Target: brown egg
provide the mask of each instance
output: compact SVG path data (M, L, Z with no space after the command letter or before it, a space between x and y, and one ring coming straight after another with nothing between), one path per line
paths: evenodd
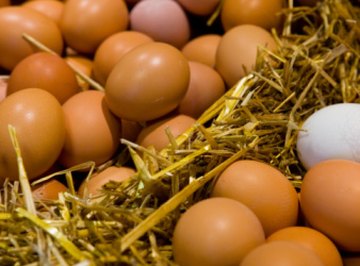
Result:
M64 144L65 134L64 115L61 106L56 98L45 90L33 88L29 88L17 92L5 98L0 104L0 175L1 185L6 176L13 180L18 179L18 169L15 151L12 145L8 130L8 125L13 125L15 128L28 178L32 180L46 171L52 166L58 157Z
M20 61L37 50L34 46L30 45L21 35L25 33L33 37L56 53L61 54L63 47L63 40L59 29L55 22L39 12L24 7L16 6L8 6L0 9L0 25L7 25L0 27L0 36L3 36L0 40L0 66L8 70L12 70L15 66Z
M221 40L221 36L217 34L206 34L197 37L191 40L182 47L182 52L188 60L193 61L199 62L207 65L211 67L215 66L216 51Z
M222 172L216 182L211 195L213 197L227 197L238 200L247 206L257 215L263 226L266 236L282 228L295 225L297 221L298 213L298 197L295 189L287 178L277 169L265 163L249 160L240 160L233 163Z
M10 1L11 0L0 0L0 7L9 6L11 4Z
M176 115L176 116L164 119L159 121L144 128L139 134L136 142L143 147L147 147L152 146L159 151L166 147L170 143L168 135L166 134L166 130L168 127L172 135L176 138L183 133L192 126L193 126L196 121L194 118L184 115Z
M215 10L217 6L220 2L220 0L195 0L197 1L191 0L178 0L178 1L187 11L196 15L204 16L211 15Z
M301 245L304 247L308 248L317 254L322 261L324 265L329 266L342 266L342 259L340 254L337 248L333 242L326 236L320 232L311 228L307 227L299 226L292 226L290 227L284 228L277 231L272 234L267 238L267 242L276 241L290 241Z
M156 41L168 43L180 49L190 38L190 26L186 15L182 8L176 1L168 0L147 0L145 1L141 1L135 5L130 13L130 26L132 30L145 33Z
M93 61L90 59L86 57L79 55L69 55L64 58L68 65L72 66L74 70L75 69L80 72L89 77L91 77L93 72ZM76 75L77 82L79 86L82 90L88 90L89 88L89 83L83 80L83 79Z
M349 160L327 160L316 164L308 170L303 179L301 190L301 207L305 217L311 226L325 234L335 242L339 248L345 250L353 252L360 252L360 212L357 210L360 205L360 164Z
M232 28L239 25L248 24L256 25L263 28L268 30L279 27L282 21L281 12L285 5L283 0L252 0L250 4L248 0L225 0L222 7L221 12L221 20L224 30L227 31Z
M38 200L57 200L59 196L59 193L65 192L67 191L67 187L60 182L55 179L50 179L52 180L46 181L38 185L33 188L32 193L33 197Z
M225 33L222 38L217 49L215 67L220 74L221 74L228 86L232 86L242 78L242 77L255 68L256 60L259 47L264 47L270 50L275 50L276 44L271 34L261 27L253 25L241 25L233 28Z
M134 121L149 121L160 117L174 110L183 98L187 90L190 78L190 72L188 62L181 52L169 44L157 42L151 42L138 46L123 56L110 73L105 86L106 101L111 111L121 118Z
M111 181L121 182L133 176L137 172L133 169L128 167L121 167L111 166L98 173L92 175L89 180L84 180L79 188L78 194L82 197L87 196L91 197L95 197L101 194L101 190L105 184Z
M150 37L145 34L139 32L133 31L123 31L112 35L102 42L98 48L95 53L94 60L94 76L97 81L103 85L105 85L107 79L111 71L117 62L121 59L123 55L139 45L153 41Z
M31 55L19 62L13 70L10 75L8 86L8 95L20 90L33 87L43 89L49 92L53 95L62 103L80 90L77 82L75 73L67 64L63 59L56 55L45 52L39 52Z
M66 167L70 167L82 163L89 161L93 161L97 165L101 164L112 157L119 146L121 128L120 122L110 111L106 105L104 99L104 93L99 91L91 90L78 93L67 100L63 105L63 109L65 116L66 138L64 148L60 157L59 162Z
M79 52L88 53L93 53L103 40L115 33L126 29L128 25L128 10L126 5L123 0L69 0L65 2L62 19L61 20L61 30L67 44L72 48Z
M290 266L303 266L307 265L316 266L325 266L317 255L313 251L298 244L288 241L275 241L273 242L269 242L261 245L249 252L240 265L241 266L278 266L283 265Z
M212 198L200 201L189 208L180 218L175 226L173 238L173 249L175 261L179 266L200 266L238 265L249 251L264 243L264 233L259 221L253 212L244 205L237 201L225 198Z
M180 103L178 109L179 113L187 115L192 117L197 118L209 107L224 94L225 90L225 85L223 80L219 73L209 66L201 63L189 61L190 73L190 81L188 89L183 99Z
M23 7L29 8L37 11L45 15L54 21L58 26L60 25L60 21L62 14L64 6L64 4L62 1L46 0L39 0L35 1L29 1L22 4Z

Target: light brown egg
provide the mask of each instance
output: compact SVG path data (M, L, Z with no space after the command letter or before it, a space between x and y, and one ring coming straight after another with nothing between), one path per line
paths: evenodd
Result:
M221 39L221 35L215 34L207 34L196 37L185 44L182 49L182 52L189 61L194 61L202 63L207 65L211 67L215 66L216 51Z
M62 14L64 6L64 2L60 1L48 0L39 0L35 1L29 1L22 4L23 7L29 8L37 11L45 15L54 21L58 26L60 25L60 21Z
M129 20L127 6L123 0L67 0L65 4L61 20L60 27L66 42L70 47L79 52L86 53L94 53L96 49L104 39L117 32L125 30L127 28Z
M99 91L91 90L87 90L79 93L71 97L63 104L63 109L65 117L66 136L64 148L60 157L59 162L66 167L70 167L84 162L93 161L97 165L103 163L114 155L119 145L121 128L119 120L111 113L106 104L104 98L104 93Z
M278 241L290 241L301 245L311 250L317 254L322 261L324 265L329 266L342 266L342 259L340 254L337 248L333 242L325 235L318 231L309 227L299 226L292 226L290 227L284 228L277 231L272 234L267 238L267 242Z
M325 266L317 255L313 251L298 244L288 241L275 241L273 242L269 242L261 245L249 252L240 265L241 266L278 266L283 265L290 266L303 266L307 265L316 266Z
M228 86L232 86L244 76L255 68L256 60L258 53L258 49L261 47L268 49L271 51L276 49L276 44L271 34L263 28L253 25L246 24L238 26L231 29L224 34L219 44L216 54L215 68L222 76Z
M311 226L323 233L333 240L340 249L353 252L360 252L360 213L358 209L360 202L360 163L348 160L342 160L329 160L318 163L309 169L303 179L301 190L301 207L305 217Z
M32 189L32 194L35 199L40 200L57 200L59 196L59 193L62 193L67 191L67 187L63 184L55 179L50 179L52 180L46 181L36 186Z
M237 201L225 198L212 198L203 200L193 205L180 217L175 227L173 237L173 249L175 261L179 266L200 266L238 265L249 251L264 243L264 233L259 221L253 212L244 205Z
M190 38L190 27L188 19L182 8L176 1L168 0L147 0L138 2L133 8L130 13L130 28L135 31L142 32L154 39L155 41L168 43L180 49Z
M211 15L213 13L220 2L220 0L195 0L197 1L191 0L178 0L179 3L183 6L185 10L196 15L203 16Z
M187 115L192 117L197 118L209 107L224 94L225 90L225 85L223 80L219 73L209 66L201 63L191 61L189 62L190 72L190 81L188 89L183 99L179 104L178 109L179 113Z
M75 69L80 72L89 77L91 77L93 72L93 61L90 59L86 57L79 55L69 55L64 58L67 63ZM79 86L82 90L88 90L90 86L88 82L84 81L83 79L76 75L77 82Z
M267 236L280 229L290 226L296 225L298 214L298 198L296 190L287 178L277 169L265 163L251 160L240 160L233 163L222 172L216 182L211 195L213 197L228 197L240 201L251 209L257 216L261 222Z
M0 66L8 70L12 70L18 62L19 62L29 55L38 50L26 41L21 35L25 33L31 36L58 54L61 54L63 47L63 41L61 33L56 23L44 15L31 9L19 6L8 6L0 9L0 25L7 25L0 27L0 36L3 36L0 40Z
M121 167L111 166L98 173L92 175L89 180L84 180L80 186L78 192L81 197L89 196L90 197L94 197L99 196L104 185L110 181L121 182L133 176L137 172L133 168L127 167Z
M248 24L256 25L265 29L270 30L273 28L278 28L280 25L282 20L281 13L282 10L285 6L285 1L281 0L253 0L250 2L246 0L225 0L222 7L221 12L221 20L224 30L227 31L232 28L239 25Z
M71 69L63 59L56 55L45 52L39 52L31 55L19 62L13 70L10 75L8 86L8 95L20 90L33 87L43 89L49 92L57 98L60 103L64 103L70 97L80 91L76 78L75 72Z
M125 54L134 48L142 44L147 43L153 41L150 37L143 33L138 32L134 31L123 31L114 34L110 36L102 42L98 48L95 53L94 60L94 69L93 73L96 80L104 86L111 71L116 64L122 57Z
M147 121L155 119L165 115L174 110L185 95L187 90L190 78L190 73L188 61L179 50L169 44L157 42L151 42L138 46L123 56L113 69L108 77L105 88L106 102L113 113L122 118L133 121Z
M54 164L58 157L64 144L65 138L65 132L64 115L61 106L55 97L45 90L33 88L29 88L14 93L4 99L0 104L0 181L1 185L7 176L12 180L18 179L18 168L15 151L12 145L8 130L8 125L14 126L15 128L28 178L32 180L46 171Z
M166 147L170 142L168 135L166 133L166 129L169 129L173 137L177 137L183 133L192 126L193 126L196 121L195 119L189 116L183 115L177 115L172 117L161 120L142 129L137 138L137 143L142 146L148 148L146 147L152 146L159 151Z

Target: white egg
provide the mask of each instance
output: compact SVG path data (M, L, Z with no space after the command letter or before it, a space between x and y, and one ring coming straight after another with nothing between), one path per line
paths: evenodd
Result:
M297 142L297 148L298 156L301 162L306 169L310 168L318 162L330 159L347 159L360 162L360 104L352 103L342 103L338 104L330 105L319 110L312 114L304 123L298 135Z

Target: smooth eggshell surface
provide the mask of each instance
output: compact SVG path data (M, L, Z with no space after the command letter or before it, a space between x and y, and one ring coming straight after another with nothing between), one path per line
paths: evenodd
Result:
M357 208L360 204L360 163L348 160L327 160L319 163L310 168L304 176L301 188L300 202L303 213L308 223L314 228L322 232L335 242L339 249L354 252L360 252L360 213Z
M267 236L279 229L297 224L298 210L298 196L296 190L287 178L277 169L265 163L249 160L239 160L227 167L220 175L214 186L211 197L228 197L240 201L251 209L257 216L261 222Z
M200 266L238 265L249 251L263 243L265 239L263 230L259 221L253 212L240 202L231 199L223 198L209 198L201 201L191 206L180 218L175 226L173 238L173 249L175 261L179 266Z
M58 26L60 25L60 21L62 14L64 6L64 2L60 1L48 0L39 0L35 1L28 1L26 2L21 6L35 10L45 15L54 21Z
M65 130L64 115L60 104L56 98L48 92L44 90L35 88L29 88L14 93L3 100L0 104L0 175L1 185L6 176L13 180L18 179L18 167L15 152L9 134L8 125L14 126L21 151L26 171L29 179L32 180L48 170L56 161L63 147L65 139Z
M195 0L197 1L191 0L178 0L179 3L183 6L185 10L196 15L203 16L211 15L215 10L217 6L220 2L220 0Z
M297 152L300 160L305 168L308 169L322 161L330 159L346 159L360 162L360 140L358 136L360 135L360 122L358 118L360 115L360 104L356 103L340 103L327 106L317 111L308 117L302 125L297 138Z
M67 191L67 187L63 184L55 179L50 179L52 180L46 181L36 186L32 189L32 194L35 199L40 200L57 200L59 196L59 193L65 192Z

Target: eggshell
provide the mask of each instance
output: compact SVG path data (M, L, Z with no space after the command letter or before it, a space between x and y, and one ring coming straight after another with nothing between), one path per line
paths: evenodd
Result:
M158 42L151 42L138 46L123 56L119 62L115 65L108 78L105 87L106 102L113 113L122 118L133 121L147 121L155 119L167 114L175 109L185 95L187 90L190 78L190 71L188 62L181 52L169 44Z
M0 66L8 70L12 70L16 64L29 55L38 50L25 40L22 36L25 33L33 37L53 51L58 54L61 54L63 47L63 41L61 33L56 23L44 15L31 9L19 6L8 6L0 9L0 25L7 25L0 27L0 36L3 36L0 40Z
M0 0L0 7L9 6L11 4L10 1L11 0Z
M292 226L290 227L284 228L277 231L272 234L267 238L267 242L276 241L290 241L301 245L315 252L322 261L324 265L331 266L341 266L343 265L341 256L336 246L327 236L316 230L308 227L300 226Z
M28 1L22 4L23 7L29 8L37 11L45 15L49 18L53 20L58 26L60 25L60 21L62 14L64 6L64 4L62 1L46 0L38 0L36 1Z
M11 73L10 75L7 92L9 95L17 91L33 87L43 89L49 92L57 98L60 103L64 103L70 97L80 91L76 78L75 73L61 57L45 52L39 52L30 55L18 63Z
M223 36L220 42L216 53L215 68L222 76L228 86L232 86L237 82L245 75L251 71L254 70L258 53L258 49L261 47L268 49L272 51L276 49L276 44L271 34L264 29L258 26L248 24L244 24L235 27L226 32Z
M114 155L119 145L121 128L119 120L111 113L106 104L104 98L104 93L99 91L91 90L78 93L67 100L63 105L63 109L65 117L66 135L65 144L59 160L62 165L69 167L92 160L97 165L103 163Z
M298 198L296 190L288 179L277 169L265 163L249 160L241 160L233 163L224 170L220 175L214 186L211 197L228 197L240 201L251 209L257 216L261 222L267 236L276 231L283 228L297 224L298 210Z
M214 68L215 64L216 52L221 39L221 35L215 34L205 34L199 36L192 39L188 42L182 47L182 52L189 61L194 61L202 63Z
M18 179L18 168L16 156L10 137L8 130L8 125L13 125L15 128L23 159L28 178L32 180L46 171L54 164L59 155L64 144L65 136L65 128L63 111L57 99L47 91L35 88L29 88L14 93L4 99L0 104L0 181L1 185L7 176L12 180Z
M328 236L340 249L355 252L360 252L360 213L358 209L360 202L360 163L355 162L348 160L334 160L321 161L308 170L303 179L301 187L301 207L306 219L312 227Z
M94 60L94 70L93 72L95 79L103 85L105 84L108 77L111 71L116 64L122 57L125 54L134 48L142 44L147 43L154 41L150 37L143 33L138 32L134 31L123 31L114 34L110 36L102 42L98 48L95 53Z
M360 116L360 104L354 103L340 103L327 106L317 111L308 117L302 125L297 138L297 153L300 160L305 168L309 169L316 164L322 161L330 159L345 159L360 162L360 140L358 137L360 133L360 121L356 118Z
M194 118L184 115L177 115L172 117L161 120L142 129L139 134L136 142L143 147L147 147L152 146L159 151L166 147L170 142L168 135L166 133L166 129L169 129L173 137L177 137L183 133L192 126L193 126L196 121Z
M301 266L309 265L314 266L324 266L324 265L318 256L314 252L309 249L304 247L299 244L287 241L275 241L273 242L269 242L261 245L249 252L240 265L241 266L278 266L282 265Z
M60 182L54 179L50 179L52 180L46 181L36 186L32 189L32 194L35 199L40 200L57 200L59 196L59 193L62 193L67 191L67 187Z
M285 1L281 0L253 0L250 2L246 0L225 0L222 7L220 16L223 27L225 31L227 31L232 28L239 25L248 24L256 25L265 29L270 30L273 28L278 28L280 25L282 20L281 13L282 9L285 8Z
M137 3L130 12L130 28L135 31L142 32L154 39L156 41L168 43L180 49L190 38L190 26L186 15L182 8L176 1L168 0L145 0Z
M178 107L179 113L187 115L192 117L197 118L209 107L225 93L225 85L223 80L219 73L212 68L207 65L201 63L195 62L189 62L190 72L190 81L189 86L185 95Z
M111 181L121 182L133 176L137 172L133 169L128 167L122 167L110 166L104 170L91 176L89 180L84 180L80 186L78 192L81 197L87 196L91 197L95 197L101 194L101 190L105 184Z
M86 57L79 55L69 55L64 58L68 65L80 72L88 77L91 77L93 72L93 61L90 59ZM88 90L90 86L89 87L89 83L77 75L76 76L77 82L79 86L82 90Z
M70 47L79 52L86 53L93 53L103 40L115 33L127 29L129 20L127 7L123 0L69 0L65 2L63 13L60 24L60 27L66 42Z
M259 221L253 212L244 205L237 201L225 198L212 198L200 201L189 208L180 218L175 226L173 238L173 249L175 261L179 266L200 266L238 265L248 252L264 242L264 233Z
M217 6L220 2L220 0L195 0L197 1L191 0L178 0L178 1L184 8L186 10L196 15L203 16L211 15L215 10Z

